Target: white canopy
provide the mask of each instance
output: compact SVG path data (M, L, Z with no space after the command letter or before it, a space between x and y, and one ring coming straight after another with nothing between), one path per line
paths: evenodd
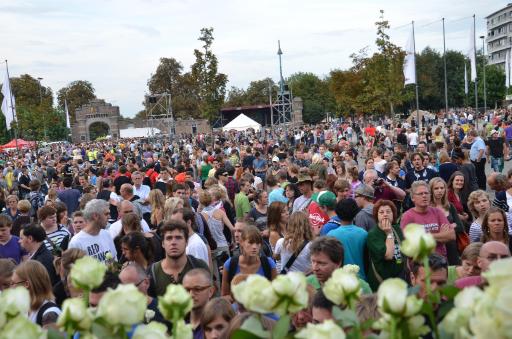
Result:
M151 127L146 127L142 128L134 128L120 129L120 138L132 138L147 137L156 134L161 133L160 129L154 128L153 129L153 133L151 133Z
M261 124L248 117L244 114L242 113L226 125L223 127L223 131L235 130L239 131L243 131L247 129L252 128L256 130L258 130L261 128Z

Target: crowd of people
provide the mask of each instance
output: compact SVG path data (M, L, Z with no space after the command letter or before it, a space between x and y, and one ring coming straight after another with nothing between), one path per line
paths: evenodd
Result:
M433 290L447 284L462 288L486 284L481 275L493 261L511 256L512 171L502 174L512 140L512 128L508 111L493 111L480 120L460 110L442 119L433 115L416 122L399 122L386 118L371 122L350 119L317 126L196 136L169 142L149 142L142 140L105 141L77 144L53 144L48 150L28 150L3 154L0 165L0 290L23 285L31 294L30 320L44 327L54 326L64 299L81 295L68 278L73 262L84 256L91 256L108 265L109 269L102 284L89 295L90 306L96 305L107 290L121 284L133 284L147 297L148 309L155 311L155 320L165 322L157 307L158 299L169 284L182 284L193 298L194 306L188 318L194 329L194 338L226 338L248 318L248 313L232 297L231 288L254 273L271 280L280 274L299 271L307 275L310 306L293 316L293 326L297 329L333 318L332 304L323 294L321 287L337 268L350 264L358 266L363 295L358 315L365 319L378 316L375 292L386 278L401 278L411 286L418 286L419 296L425 298L425 268L402 254L403 230L411 223L420 224L435 237L438 246L429 259ZM268 330L279 318L270 313L263 321ZM493 168L486 171L486 162Z

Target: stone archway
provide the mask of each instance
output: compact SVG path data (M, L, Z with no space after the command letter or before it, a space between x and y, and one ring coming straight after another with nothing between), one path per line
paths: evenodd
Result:
M108 123L104 121L97 121L90 123L88 126L89 140L93 141L101 137L105 137L110 134L110 127Z
M92 141L99 137L109 135L114 139L119 138L119 120L120 114L118 106L113 106L103 100L93 99L88 104L84 105L75 111L76 122L72 126L72 138L74 143L87 142Z

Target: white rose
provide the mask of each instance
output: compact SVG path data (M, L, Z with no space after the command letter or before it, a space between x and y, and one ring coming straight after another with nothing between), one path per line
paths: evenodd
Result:
M76 288L84 289L89 291L101 285L103 281L105 273L107 269L106 265L94 258L89 256L86 256L79 259L72 265L70 273L71 280L73 284Z
M506 285L510 286L512 279L512 257L509 258L497 260L491 263L487 272L482 273L483 277L488 281L489 285L494 286L502 286Z
M58 326L63 329L67 332L78 331L85 331L89 330L92 324L92 317L86 308L83 300L79 298L73 298L64 300L62 307L62 312L59 317L57 323Z
M339 305L347 303L350 298L359 296L361 292L360 282L357 276L353 273L348 273L341 268L334 271L330 278L326 281L322 289L323 292L327 299L328 299L335 304Z
M468 333L469 329L469 320L472 315L472 311L468 309L464 309L456 307L453 307L447 314L442 321L440 325L443 330L448 333L460 335L464 333Z
M512 282L511 280L507 286L503 286L500 290L496 300L495 307L495 314L494 318L496 323L497 323L498 333L502 333L504 338L507 336L512 337L512 322L510 321L512 318L512 311L511 307L512 303Z
M102 318L110 324L116 326L116 325L129 326L143 322L147 304L147 297L140 292L134 285L130 284L128 285L120 285L114 290L110 289L104 294L99 303L96 315Z
M236 285L232 285L232 292L235 300L244 306L248 310L259 313L270 313L278 302L278 298L270 282L265 278L259 275L251 275L245 280Z
M0 310L4 311L8 317L13 317L18 314L27 315L30 309L30 295L27 289L20 286L15 288L11 289L4 290L0 295Z
M279 300L273 312L283 315L290 313L295 313L307 307L308 303L307 283L304 274L300 272L289 272L288 274L277 276L271 283L274 290Z
M170 337L167 334L167 328L164 324L157 322L152 321L147 325L140 325L136 328L132 337L134 339L145 339L149 338L154 339L166 339Z
M408 224L404 230L404 237L406 239L402 242L401 249L404 254L418 261L432 253L436 246L436 242L432 234L425 232L423 225L415 224Z
M0 332L0 339L24 338L37 339L46 339L47 334L42 328L35 324L30 321L25 315L19 315L14 318L8 321L6 325L2 329Z
M406 307L407 299L407 285L402 279L396 278L390 278L392 279L387 279L381 283L378 289L378 306L384 313L388 313L396 315L402 315Z
M148 309L145 312L145 317L144 315L145 321L145 322L149 323L155 316L155 311Z
M308 323L306 327L299 331L295 336L295 338L312 339L344 339L346 336L343 330L331 320L327 320L322 323L316 324Z
M425 318L421 315L417 315L408 319L407 318L407 323L410 337L415 338L417 338L429 333L430 329L425 324Z
M351 273L357 275L359 273L360 269L361 268L357 265L349 264L345 264L347 265L343 265L342 269L347 273Z
M409 295L406 300L406 306L403 314L406 318L411 317L415 315L420 311L423 304L423 300L417 298L417 297L413 295Z
M171 284L167 286L166 291L164 295L158 298L158 307L165 319L172 321L176 321L185 317L189 313L193 306L193 302L191 297L189 293L184 289L182 285Z
M482 290L474 286L462 289L455 297L454 302L455 307L459 308L464 309L472 310L477 302L480 300L484 293Z

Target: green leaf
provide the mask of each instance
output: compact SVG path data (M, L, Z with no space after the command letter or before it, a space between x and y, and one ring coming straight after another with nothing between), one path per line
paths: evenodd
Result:
M457 294L459 293L460 289L452 285L448 285L439 289L440 292L442 296L444 296L450 299L454 299Z
M443 319L445 316L454 306L453 300L449 300L449 301L441 303L437 312L437 318L439 319Z
M284 315L286 316L281 317L274 326L272 330L272 339L278 339L285 338L288 333L290 329L290 325L291 319L289 315Z
M58 331L58 330L51 328L49 328L47 334L47 338L50 339L61 339L66 338L66 335L63 333Z
M231 335L231 339L258 339L262 338L249 331L242 329L238 329Z
M350 327L355 326L359 324L359 321L356 314L353 310L348 309L346 310L342 310L338 307L334 307L332 313L334 318L337 322L341 322L342 327Z
M270 334L269 332L264 330L260 321L256 315L252 315L245 321L241 327L241 329L247 330L255 335L260 338L268 338Z

